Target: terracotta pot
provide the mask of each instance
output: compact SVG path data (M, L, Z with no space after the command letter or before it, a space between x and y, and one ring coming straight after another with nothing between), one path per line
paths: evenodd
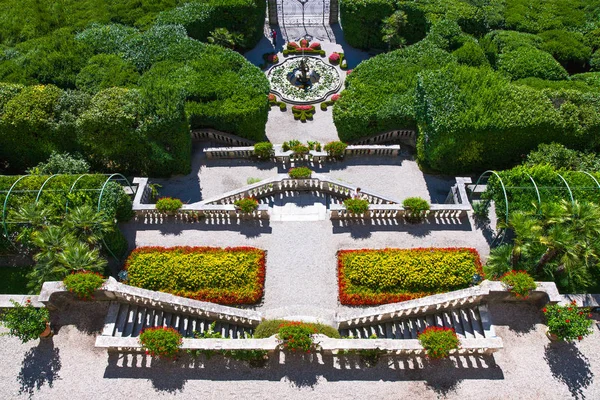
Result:
M52 336L52 332L51 327L49 321L48 323L47 321L45 330L40 334L40 338L47 338L51 336Z
M559 341L559 337L556 334L550 333L549 329L546 329L546 336L552 341Z

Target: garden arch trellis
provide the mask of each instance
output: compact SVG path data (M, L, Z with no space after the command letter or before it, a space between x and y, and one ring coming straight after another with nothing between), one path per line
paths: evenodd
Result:
M575 203L577 197L577 193L582 190L593 190L597 192L598 196L598 200L600 200L600 183L596 177L587 171L554 171L559 183L561 184L553 186L540 186L533 177L528 173L524 173L531 183L531 186L512 186L506 185L497 171L487 170L480 175L469 196L470 201L474 193L483 180L487 181L492 176L498 179L498 182L501 189L504 201L504 219L505 225L508 225L510 203L509 198L509 194L516 191L527 190L535 193L535 197L531 200L536 200L539 212L541 205L545 202L539 189L542 189L548 192L564 191L565 189L571 204ZM569 183L569 178L572 174L583 174L593 181L594 186L588 186L574 185ZM495 244L498 238L500 240L498 244L502 244L505 238L505 229L501 229L501 231L492 244ZM489 202L493 199L489 198L485 201Z
M69 202L72 194L86 191L99 192L96 209L98 212L102 211L102 200L109 183L114 182L121 183L121 185L129 187L131 195L135 193L133 187L127 178L123 175L119 173L107 174L91 174L81 174L76 178L66 194L65 203L65 215L69 210ZM36 193L34 203L38 204L44 191L49 192L65 192L65 189L47 189L46 187L51 180L60 176L71 176L67 174L54 174L45 179L38 189L18 189L18 185L27 178L36 177L36 175L28 174L19 177L14 181L8 190L0 190L0 194L6 193L3 203L2 214L2 225L3 235L12 243L8 228L8 224L19 224L22 222L14 222L8 221L8 208L11 195L16 194L31 194ZM77 184L86 177L98 177L103 175L107 178L96 188L77 188ZM103 238L103 244L108 251L114 258L119 259L106 244Z

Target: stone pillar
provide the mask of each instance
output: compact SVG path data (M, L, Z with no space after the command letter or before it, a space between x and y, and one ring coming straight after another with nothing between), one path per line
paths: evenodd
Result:
M331 25L335 24L339 22L339 4L338 0L329 0L330 1L330 7L329 24ZM324 0L324 1L328 1L328 0Z
M267 0L268 16L269 25L278 25L277 4L277 0Z

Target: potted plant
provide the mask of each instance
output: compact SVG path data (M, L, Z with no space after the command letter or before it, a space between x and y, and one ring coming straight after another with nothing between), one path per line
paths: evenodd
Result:
M163 197L158 200L156 204L156 209L161 212L165 213L168 215L175 215L181 208L183 204L180 199L168 197Z
M155 327L151 328L147 328L140 333L139 339L140 343L147 354L153 357L161 358L174 359L177 355L183 343L182 335L176 330L170 327Z
M272 143L268 142L259 142L254 145L254 154L260 159L268 159L272 157L274 153L274 151Z
M295 179L303 179L310 178L312 173L312 172L309 168L305 167L297 167L289 170L288 174L289 174L290 178Z
M459 347L459 340L453 328L437 327L432 326L425 329L425 330L418 334L418 338L419 342L424 348L428 357L434 359L445 358L449 356L451 350L458 349Z
M369 210L369 204L368 200L356 198L349 198L344 200L344 205L347 211L354 214L362 214Z
M339 141L328 142L324 147L324 150L327 151L329 156L333 158L337 158L339 159L344 157L346 148L347 148L347 144L343 142Z
M545 316L548 329L547 332L548 337L552 340L574 341L576 339L581 340L592 332L592 327L593 321L589 312L589 308L578 308L577 303L574 301L569 304L565 305L554 304L546 307L542 310Z
M95 291L101 288L105 280L103 276L98 273L88 271L78 272L71 274L64 278L63 282L68 290L82 300L92 300L94 291Z
M310 353L313 343L312 335L318 332L314 326L313 326L299 322L287 322L280 325L278 330L277 337L280 341L284 349L294 352L300 351L301 352Z
M255 211L258 207L259 204L257 200L253 198L247 197L246 198L240 199L235 201L234 204L237 209L243 213L251 213Z
M25 305L21 305L13 300L10 300L14 307L7 310L2 316L2 322L5 327L9 329L8 334L19 338L24 343L39 337L43 338L51 336L52 333L49 321L49 311L45 308L35 308L29 299L25 303Z
M426 200L419 197L409 197L404 200L402 204L406 211L405 215L408 221L414 223L421 222L423 219L426 211L430 210L430 205Z
M534 280L527 272L523 271L513 271L506 272L500 279L504 286L506 288L518 298L527 299L531 291L536 289L537 286Z

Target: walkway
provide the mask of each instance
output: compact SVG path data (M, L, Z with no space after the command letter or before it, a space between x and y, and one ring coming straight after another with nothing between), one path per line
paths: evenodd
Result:
M505 348L493 356L470 356L434 363L418 357L385 357L373 368L369 368L355 356L274 355L265 368L253 369L243 363L215 356L208 360L202 356L195 360L184 356L176 362L155 361L141 355L111 353L93 348L96 333L102 328L107 304L82 302L52 315L59 333L50 340L21 344L17 338L0 337L0 357L2 364L0 371L0 398L59 400L75 398L96 400L173 398L182 400L202 398L223 400L232 399L362 399L366 398L389 399L407 398L422 399L448 398L465 400L510 399L537 399L600 398L600 351L600 334L595 327L595 334L576 344L550 344L544 334L545 327L538 309L521 303L510 305L492 305L490 309L498 335L503 338Z

